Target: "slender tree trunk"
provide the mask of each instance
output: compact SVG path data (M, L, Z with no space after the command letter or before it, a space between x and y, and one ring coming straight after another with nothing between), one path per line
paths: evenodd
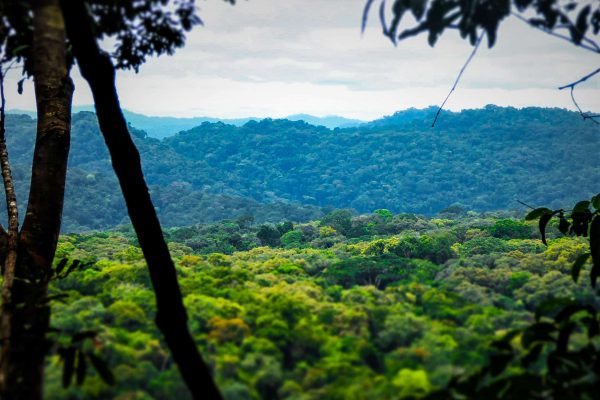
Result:
M177 279L175 267L171 258L143 175L139 153L131 138L121 110L115 84L115 69L108 55L100 49L93 34L91 18L83 0L62 0L63 10L67 26L67 33L82 75L87 81L92 91L100 127L111 156L113 167L120 183L130 217L146 260L156 297L157 310L156 323L163 335L184 380L195 399L221 399L220 394L210 374L210 370L201 357L187 326L187 317Z
M18 216L17 201L13 183L5 137L5 112L6 102L4 88L4 71L3 72L0 65L0 167L4 185L7 206L8 220L8 233L3 233L7 238L7 242L6 247L2 249L4 258L3 267L3 281L1 294L2 300L2 313L0 317L0 335L2 345L0 355L0 362L6 358L5 355L10 347L11 318L12 312L12 288L14 280L16 267L18 246ZM5 377L0 375L0 388L2 385L1 380Z
M42 399L44 359L47 351L46 335L49 324L50 310L45 302L52 263L57 244L62 213L67 162L70 140L70 117L73 86L68 74L66 59L66 43L64 21L58 0L33 0L33 70L37 110L37 134L34 152L29 200L25 218L18 242L18 255L11 295L10 332L9 336L10 344L5 350L0 365L0 376L3 384L0 388L0 396L3 400Z

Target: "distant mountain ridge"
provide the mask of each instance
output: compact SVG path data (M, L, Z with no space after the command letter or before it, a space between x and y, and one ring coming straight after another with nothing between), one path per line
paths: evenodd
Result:
M149 137L161 139L167 137L172 136L182 131L188 130L207 122L211 123L222 122L226 124L237 126L242 126L250 121L258 121L261 119L254 117L227 119L208 117L182 117L160 116L150 116L134 112L124 109L123 112L125 118L129 124L138 129L145 131ZM332 116L318 117L306 114L295 114L284 118L293 121L297 121L302 120L310 124L318 126L324 126L330 129L352 127L365 123L365 121L354 119L350 119L338 116ZM80 112L95 112L94 106L89 105L87 106L74 106L72 110L73 114ZM33 118L36 118L36 112L27 110L9 110L8 113L13 114L21 114L28 115Z
M160 217L165 226L183 226L252 214L258 221L295 220L300 221L318 218L328 207L351 208L363 213L384 207L394 212L407 212L433 215L451 205L457 204L468 210L482 211L520 208L517 199L536 206L571 207L575 201L600 193L600 128L582 119L577 113L559 109L498 107L490 106L481 109L442 113L435 129L430 128L435 108L406 110L356 127L331 129L298 121L279 119L250 120L242 126L206 122L160 141L135 128L131 130L142 157L143 167ZM64 217L65 230L104 229L126 221L126 212L94 113L80 112L72 117L72 140ZM26 199L36 124L27 116L8 115L7 138L20 204Z

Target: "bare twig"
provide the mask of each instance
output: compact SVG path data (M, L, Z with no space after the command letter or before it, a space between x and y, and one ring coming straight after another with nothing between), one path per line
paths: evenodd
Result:
M475 56L484 36L485 36L485 32L482 32L475 43L474 47L471 53L462 67L451 89L441 105L438 109L431 127L435 127L436 121L437 123L438 118L446 103L452 94L455 90L463 74L470 63Z
M588 74L576 81L560 87L557 89L562 90L568 88L573 88L579 84L584 82L588 80L590 78L600 73L600 68L599 68L594 71Z
M534 207L529 205L525 203L520 200L517 199L516 201L522 205L531 209L535 209Z
M600 125L598 118L600 118L600 115L592 114L583 111L576 99L574 93L576 86L586 81L591 78L600 73L600 67L594 71L571 83L562 86L558 88L559 90L570 89L570 96L574 105L577 109L583 119L588 119L595 123Z

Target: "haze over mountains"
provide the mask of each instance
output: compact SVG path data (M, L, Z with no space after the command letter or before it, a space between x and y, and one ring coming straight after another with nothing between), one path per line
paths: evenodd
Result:
M142 156L145 174L161 219L166 226L182 226L252 214L258 222L287 219L299 221L318 218L325 208L351 208L359 212L369 212L383 207L396 212L435 214L453 204L477 211L521 208L516 199L538 206L567 207L577 200L593 195L600 185L600 129L574 112L558 109L528 108L522 110L490 106L483 109L443 113L435 130L430 127L436 109L408 110L355 127L330 129L297 121L264 119L237 126L220 122L208 122L160 140L139 129L131 129ZM94 113L80 112L73 116L72 141L64 216L64 231L108 228L127 221L125 209ZM36 122L28 116L8 115L7 137L20 204L25 204Z
M224 119L208 117L195 117L189 118L165 116L150 116L134 112L124 109L123 112L126 119L131 125L138 129L143 130L147 133L149 137L161 139L167 137L175 135L179 132L193 128L205 122L209 122L213 123L220 122L236 126L241 126L252 120L257 121L261 119L254 117L230 119ZM284 118L293 121L299 121L301 120L316 126L324 126L331 129L357 126L366 122L361 120L344 118L339 116L331 116L319 117L306 114L294 114ZM95 112L94 106L90 105L86 106L73 106L73 114L80 112ZM36 111L22 110L9 110L8 112L14 114L24 114L36 119Z

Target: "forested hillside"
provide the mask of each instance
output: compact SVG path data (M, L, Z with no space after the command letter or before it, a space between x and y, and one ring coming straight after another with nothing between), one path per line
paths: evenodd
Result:
M355 218L340 210L307 224L250 225L248 219L230 220L215 224L168 229L166 235L178 272L194 338L216 373L215 377L226 399L400 399L417 397L444 386L453 375L475 370L487 362L490 341L512 328L523 327L532 321L535 308L552 297L569 297L598 307L598 300L584 278L576 285L570 277L570 265L589 246L584 239L563 238L555 227L549 228L549 248L537 238L537 225L499 215L448 215L444 218L426 218L408 214L394 216L385 209ZM185 399L189 396L152 320L154 314L153 295L141 251L130 229L116 231L65 235L60 240L56 260L66 257L89 262L86 268L52 284L52 327L59 329L52 337L63 344L77 332L97 331L97 337L82 347L105 359L117 380L116 386L107 386L90 366L84 385L62 389L62 368L56 355L48 359L46 399ZM539 364L530 369L539 372Z
M132 129L143 160L145 172L161 219L166 226L181 226L252 214L256 221L276 221L286 219L300 221L319 218L322 207L350 208L362 213L383 207L396 212L412 212L432 215L454 204L476 211L520 208L515 200L558 207L592 195L600 184L600 132L595 124L582 120L577 113L556 109L527 108L522 110L489 106L484 109L443 113L435 129L430 127L435 109L407 110L359 127L334 130L286 120L251 121L240 127L218 123L207 123L162 140L150 138L143 131ZM70 158L63 231L106 229L128 220L93 113L83 112L73 116L73 144ZM19 197L25 199L35 122L28 117L10 115L7 121L7 136Z

